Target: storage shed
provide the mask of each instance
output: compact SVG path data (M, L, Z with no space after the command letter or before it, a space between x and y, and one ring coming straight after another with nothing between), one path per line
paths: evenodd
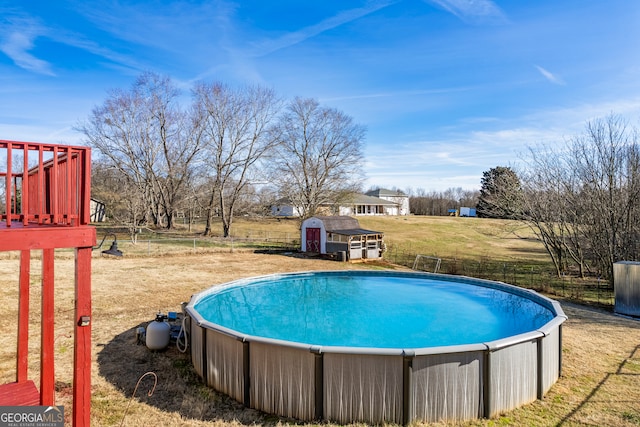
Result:
M614 285L615 303L614 310L616 313L638 317L640 317L640 262L626 261L620 261L613 264L614 280Z
M303 252L321 254L338 254L345 260L355 260L378 259L382 257L383 247L383 232L362 229L356 219L348 216L314 216L303 221L301 228L301 246Z

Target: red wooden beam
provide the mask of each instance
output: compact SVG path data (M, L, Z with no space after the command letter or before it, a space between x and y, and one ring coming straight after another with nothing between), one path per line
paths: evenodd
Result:
M40 368L41 372L40 383L40 405L45 406L52 406L54 403L54 389L55 385L54 366L54 322L55 318L54 313L54 249L43 249L42 258L42 305L41 309L42 313L41 322L41 364Z
M76 248L75 283L75 297L76 301L75 314L74 362L73 397L73 427L90 426L91 373L91 358L92 354L91 347L92 312L91 301L91 256L92 248Z
M20 258L19 291L18 335L17 350L16 382L20 383L28 380L28 355L29 333L29 314L30 268L30 250L22 250Z
M96 232L94 227L88 226L73 227L59 226L48 226L20 227L22 226L8 229L2 231L3 234L0 240L0 251L7 251L31 249L72 248L94 246L96 243Z

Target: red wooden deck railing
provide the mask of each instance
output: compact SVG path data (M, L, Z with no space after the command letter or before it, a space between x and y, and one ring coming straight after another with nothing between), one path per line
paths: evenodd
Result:
M90 185L90 148L43 144L0 140L0 150L5 151L6 162L4 170L0 169L0 179L4 178L4 185L0 184L0 188L4 194L0 219L6 227L11 227L16 220L25 226L31 224L49 224L73 226L85 225L89 223Z
M55 394L54 349L54 278L55 248L75 248L75 298L73 406L72 419L74 426L90 426L91 346L91 251L96 242L96 230L89 225L90 213L90 148L83 147L0 140L0 251L20 251L19 293L17 326L16 381L0 386L0 405L54 405ZM40 373L39 391L28 375L30 267L32 250L42 250Z

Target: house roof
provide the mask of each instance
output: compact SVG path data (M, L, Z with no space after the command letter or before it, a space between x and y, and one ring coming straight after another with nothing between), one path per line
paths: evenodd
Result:
M274 204L279 205L289 205L292 203L290 199L286 197L284 197L279 199L278 199L273 202Z
M401 191L399 190L375 189L377 190L371 190L365 194L369 196L380 197L384 196L389 197L393 196L394 197L407 197L407 195Z
M369 195L359 194L354 194L353 198L349 198L349 203L353 204L366 205L380 205L393 206L397 206L397 203Z
M373 196L368 193L368 195L356 193L354 193L343 202L338 203L332 202L323 203L322 206L331 206L337 204L346 205L344 204L359 205L367 205L390 206L397 206L398 203L388 200ZM281 198L275 201L273 205L293 205L292 201L288 198L284 197L286 198ZM400 195L405 196L401 192Z

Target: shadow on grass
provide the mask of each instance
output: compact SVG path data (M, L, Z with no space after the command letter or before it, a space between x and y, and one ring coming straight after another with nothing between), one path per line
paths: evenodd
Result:
M591 402L596 399L598 393L607 383L612 377L621 376L640 377L640 373L624 371L626 366L633 358L637 359L640 349L640 345L637 345L631 352L628 357L622 360L615 372L611 373L606 373L604 376L585 398L569 413L559 422L554 427L561 427L572 422L572 418ZM630 421L636 421L640 420L635 414L626 413L622 415L630 418ZM636 401L627 401L631 403Z
M142 379L136 392L135 399L166 412L174 412L187 419L232 422L248 425L263 424L273 424L293 421L263 413L246 407L227 396L207 387L196 374L191 363L189 353L180 353L173 342L165 351L151 351L144 345L136 343L136 327L125 331L103 346L97 357L99 373L119 390L128 400L133 394L138 380L148 372L154 372L157 376L157 385L149 397L149 391L153 389L154 382L152 376L148 375Z

